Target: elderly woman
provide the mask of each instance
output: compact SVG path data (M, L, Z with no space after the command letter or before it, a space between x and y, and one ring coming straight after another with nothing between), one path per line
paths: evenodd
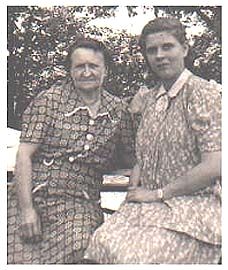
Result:
M100 263L113 263L186 264L217 264L221 255L221 209L220 194L221 130L221 107L220 86L196 76L185 68L184 60L188 53L188 47L185 37L185 29L179 21L173 18L158 18L145 25L140 38L142 52L151 71L156 75L158 82L156 87L147 91L140 91L135 97L131 105L132 111L137 111L134 106L141 109L142 119L138 131L136 141L137 163L131 177L131 184L125 201L118 211L114 214L95 232L85 256Z
M80 261L92 233L103 221L103 215L100 205L100 189L102 182L102 175L106 170L110 169L117 146L122 149L123 157L127 159L126 167L134 166L134 144L130 113L127 112L125 104L118 98L105 91L102 86L109 65L111 60L107 50L103 44L95 40L81 38L69 49L68 62L70 77L38 95L24 112L22 130L16 165L16 189L12 188L8 192L8 264L19 264L36 263L41 264L76 263Z

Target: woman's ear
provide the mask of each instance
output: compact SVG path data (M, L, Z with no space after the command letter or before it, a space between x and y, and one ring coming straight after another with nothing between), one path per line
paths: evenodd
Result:
M108 68L106 66L104 76L106 77L108 74Z
M103 74L102 78L103 80L107 77L108 73L108 68L106 67Z
M103 85L108 74L108 70L106 67L102 75L101 76L100 81L100 85Z
M185 58L188 54L189 50L189 45L185 42L183 45L184 56Z

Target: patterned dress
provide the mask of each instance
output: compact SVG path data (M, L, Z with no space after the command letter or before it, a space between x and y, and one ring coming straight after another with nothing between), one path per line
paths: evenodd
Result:
M37 144L41 145L32 160L32 167L33 201L41 218L42 228L42 241L36 244L24 243L20 237L20 218L14 183L8 190L8 264L21 264L72 263L78 260L87 246L90 235L103 221L103 215L100 205L100 189L102 182L102 176L105 171L110 169L118 147L122 149L123 156L127 156L129 163L125 166L134 166L134 142L132 132L132 124L130 115L127 111L124 103L118 98L103 90L101 96L101 103L96 117L91 117L90 110L85 105L77 94L71 82L67 81L60 85L57 85L37 96L26 110L23 117L23 124L20 142Z
M100 263L122 264L143 263L151 264L164 263L168 264L195 263L199 264L204 263L209 264L218 263L221 253L221 188L219 180L215 180L213 185L198 191L191 195L174 197L163 202L145 203L124 202L121 206L93 235L85 256ZM141 183L144 188L151 190L161 188L179 178L198 164L202 153L221 151L221 103L220 86L206 81L194 75L189 71L185 70L167 94L163 86L158 86L145 94L143 100L144 104L143 117L137 135L136 147L138 162L141 168Z

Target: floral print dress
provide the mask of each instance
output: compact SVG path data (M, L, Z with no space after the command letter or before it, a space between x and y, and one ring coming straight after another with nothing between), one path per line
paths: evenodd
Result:
M174 197L163 202L143 203L124 202L121 206L94 234L85 256L100 263L147 263L151 264L158 263L217 263L221 255L221 188L219 179L214 179L214 184L191 195ZM221 103L220 86L206 81L194 75L189 70L185 70L167 93L161 84L143 95L139 95L143 104L142 120L138 130L137 139L137 159L141 169L141 183L143 187L151 190L163 187L183 175L189 170L199 164L202 153L221 151Z

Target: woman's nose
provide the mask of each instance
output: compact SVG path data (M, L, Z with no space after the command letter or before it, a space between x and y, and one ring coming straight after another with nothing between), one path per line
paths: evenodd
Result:
M83 73L84 76L90 76L91 74L91 70L89 66L87 65L85 65Z
M164 57L164 50L162 48L158 48L157 51L157 55L156 56L157 58L161 58Z

